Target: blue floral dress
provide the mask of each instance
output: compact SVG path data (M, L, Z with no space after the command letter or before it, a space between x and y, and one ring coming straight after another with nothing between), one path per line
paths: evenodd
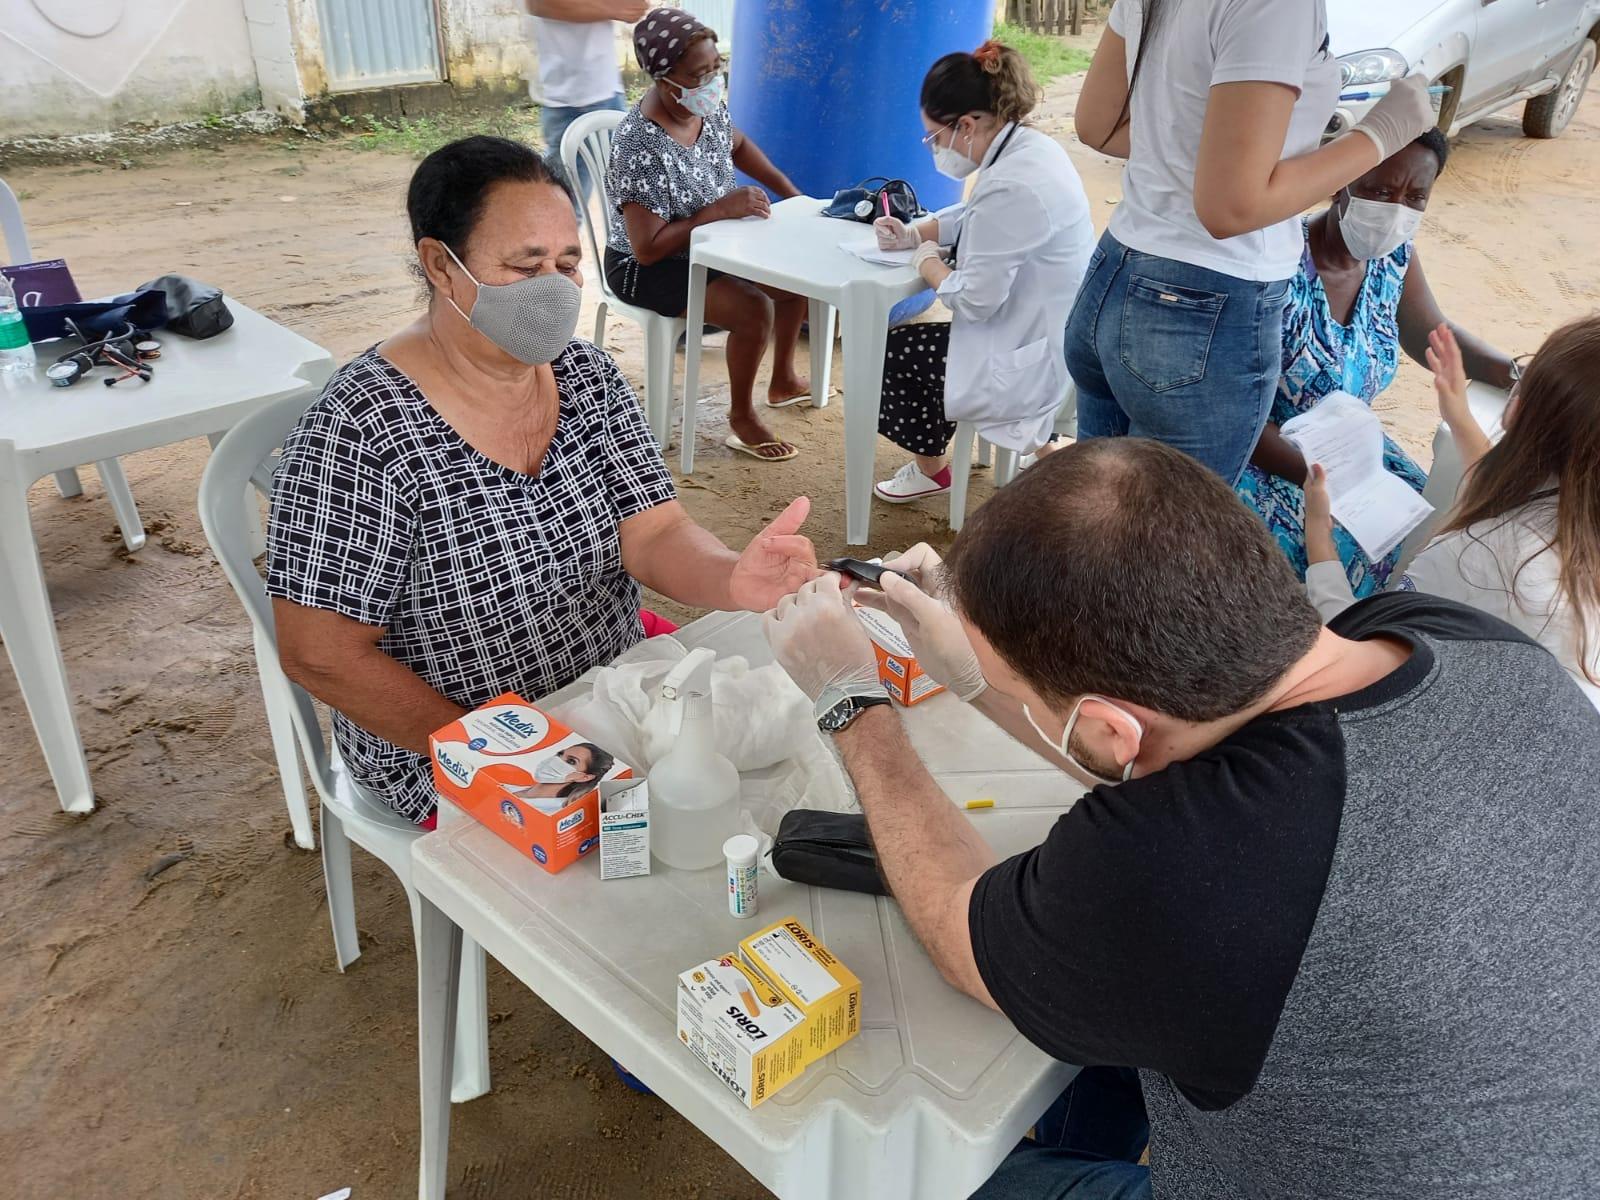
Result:
M1413 247L1407 242L1388 257L1369 261L1348 325L1341 325L1333 316L1308 248L1290 288L1284 316L1282 373L1269 420L1277 426L1310 409L1332 391L1345 391L1368 404L1394 380L1400 355L1398 308ZM1244 501L1261 516L1302 579L1308 569L1304 533L1304 493L1301 487L1249 464L1236 490ZM1397 561L1399 548L1377 563L1371 562L1352 537L1335 521L1334 540L1354 594L1358 599L1383 589ZM1422 493L1427 474L1385 434L1384 461L1386 469Z

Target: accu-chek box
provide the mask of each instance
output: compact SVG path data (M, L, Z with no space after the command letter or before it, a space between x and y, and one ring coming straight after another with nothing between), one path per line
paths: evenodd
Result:
M598 788L603 781L632 778L632 768L513 693L502 695L431 735L433 777L438 791L550 873L558 872L595 848L599 843Z

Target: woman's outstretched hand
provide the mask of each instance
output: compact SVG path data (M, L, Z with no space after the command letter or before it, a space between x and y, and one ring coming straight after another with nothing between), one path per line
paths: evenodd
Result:
M821 575L812 541L798 532L809 514L810 498L799 497L753 539L741 554L729 578L729 595L736 608L756 612L769 611L781 599Z

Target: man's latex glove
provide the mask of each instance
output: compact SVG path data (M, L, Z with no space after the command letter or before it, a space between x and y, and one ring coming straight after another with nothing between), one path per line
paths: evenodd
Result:
M886 216L876 220L873 225L877 238L878 249L885 251L896 251L915 250L921 241L921 236L915 225L902 222L895 218Z
M785 597L764 617L764 631L775 657L800 689L813 701L813 715L819 719L847 697L886 696L879 678L876 656L864 627L854 611L837 574L826 573L800 587L796 593Z
M1423 76L1414 75L1394 81L1387 92L1354 128L1372 139L1378 147L1380 162L1386 160L1404 148L1437 123L1437 116L1428 91L1429 83Z
M885 612L901 625L922 670L964 702L973 702L987 690L987 684L962 622L939 595L942 559L930 546L920 543L904 553L883 559L883 567L909 575L910 579L886 572L880 579L879 590L858 589L854 597L861 605Z

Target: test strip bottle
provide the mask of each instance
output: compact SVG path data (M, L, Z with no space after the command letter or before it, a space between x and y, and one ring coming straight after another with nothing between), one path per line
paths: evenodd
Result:
M746 918L754 916L758 910L757 876L758 842L753 836L742 834L727 839L723 847L727 869L727 885L729 912L733 917Z

